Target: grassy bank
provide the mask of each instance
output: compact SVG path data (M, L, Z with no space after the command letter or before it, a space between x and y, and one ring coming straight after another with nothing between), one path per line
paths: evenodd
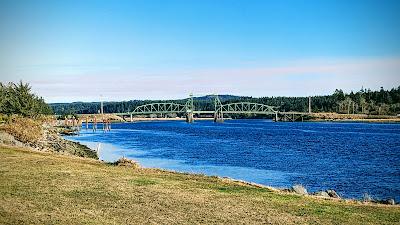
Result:
M331 224L392 224L400 222L400 206L373 205L312 198L277 192L214 177L173 173L152 169L135 169L108 165L95 160L26 150L0 146L0 224L46 224L51 223L68 224L87 223L92 224L105 223L128 224L159 224L194 223L257 224L262 223L285 224L295 223L300 224L314 223Z

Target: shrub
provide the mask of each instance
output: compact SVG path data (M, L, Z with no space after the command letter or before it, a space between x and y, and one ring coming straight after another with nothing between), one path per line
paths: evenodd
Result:
M133 160L128 159L124 157L121 158L116 161L117 162L111 163L112 165L121 166L131 167L137 169L135 168L140 168L140 167L139 163Z
M1 114L0 115L0 124L5 123L6 122L8 118L7 115Z
M33 119L16 116L9 119L4 125L0 126L0 129L14 136L14 138L24 143L34 143L38 141L42 136L43 133L42 124L41 122L33 120Z

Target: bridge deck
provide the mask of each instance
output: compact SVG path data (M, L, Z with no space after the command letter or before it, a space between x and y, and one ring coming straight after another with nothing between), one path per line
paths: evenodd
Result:
M246 111L223 111L224 114L265 114L272 115L276 113L274 112L266 112ZM296 111L290 112L285 112L277 111L278 114L295 115L307 115L311 114L307 112L294 112ZM134 115L142 115L147 113L138 112L136 113L132 113L126 112L128 113L108 113L106 114L119 115L117 116L129 115L133 114ZM212 114L216 112L214 111L195 111L192 113L197 114ZM165 111L167 112L148 112L148 114L159 113L167 114L170 113L186 113L184 112L169 112ZM78 114L78 116L85 116L98 115L100 114Z

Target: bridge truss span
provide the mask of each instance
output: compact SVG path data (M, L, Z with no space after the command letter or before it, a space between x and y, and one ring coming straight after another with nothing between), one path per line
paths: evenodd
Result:
M142 105L135 108L130 114L136 115L151 114L160 114L179 113L186 113L187 109L187 106L185 105L174 103L152 103L150 104Z
M222 113L233 114L231 113L240 114L277 114L278 111L277 111L271 106L266 105L258 103L244 102L239 102L237 103L232 103L221 105L220 106L220 107L216 109Z
M130 115L131 121L132 121L134 115L142 115L159 114L163 115L175 113L178 114L185 114L187 122L193 122L194 118L194 114L214 114L214 122L222 122L224 119L224 114L250 114L273 115L274 121L292 121L303 120L303 116L309 115L309 113L299 112L282 112L278 111L275 107L259 103L249 102L240 102L223 104L220 100L217 95L215 95L214 104L214 110L203 111L199 110L195 110L192 94L189 99L184 104L180 104L171 102L165 102L153 103L142 105L137 107L131 112L123 114L121 115Z

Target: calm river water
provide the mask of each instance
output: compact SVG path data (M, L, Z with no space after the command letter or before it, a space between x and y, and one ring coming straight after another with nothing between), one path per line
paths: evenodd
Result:
M272 122L268 120L230 120L223 123L214 123L210 121L197 121L191 125L181 121L142 122L113 124L111 132L104 133L100 130L95 133L83 129L80 136L68 137L68 139L75 140L94 148L101 142L100 159L107 161L114 161L122 156L137 160L143 167L155 167L178 171L201 173L209 175L225 176L276 187L289 187L295 184L301 184L311 191L334 189L343 196L349 198L361 198L364 192L376 198L393 198L400 201L400 124L352 123L341 123L315 122L294 123Z

